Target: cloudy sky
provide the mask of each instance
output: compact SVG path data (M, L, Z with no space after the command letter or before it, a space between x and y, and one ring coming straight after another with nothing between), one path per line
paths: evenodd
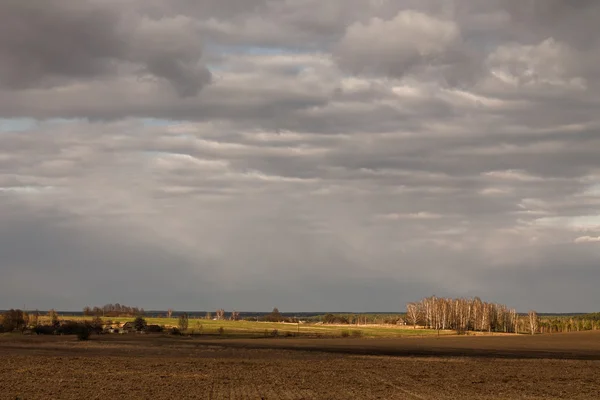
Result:
M304 311L403 311L405 303L426 296L478 296L526 311L561 312L600 310L600 74L600 2L591 0L47 0L2 0L0 8L0 308L18 307L72 309L113 302L153 309L205 310L216 309Z

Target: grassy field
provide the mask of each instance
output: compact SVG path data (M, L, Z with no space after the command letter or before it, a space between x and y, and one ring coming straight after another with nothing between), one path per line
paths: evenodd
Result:
M421 329L415 329L411 327L392 325L335 325L279 323L247 321L214 320L202 319L189 319L188 334L217 335L229 337L236 336L262 337L272 335L275 329L278 336L310 336L339 337L346 334L351 337L382 338L394 338L412 336L452 335L457 332L448 330L439 332L435 330ZM154 318L146 318L147 324L154 324L167 327L176 327L178 323L178 318ZM103 318L103 322L122 323L133 321L134 317L115 317L111 318ZM91 317L61 315L59 319L68 320L91 320ZM49 323L48 317L40 317L40 323ZM220 328L223 328L223 334L220 333Z

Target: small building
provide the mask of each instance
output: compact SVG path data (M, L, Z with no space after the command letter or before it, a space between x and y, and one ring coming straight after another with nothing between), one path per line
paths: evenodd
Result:
M136 330L133 322L126 322L121 328L122 331L127 332L135 332Z

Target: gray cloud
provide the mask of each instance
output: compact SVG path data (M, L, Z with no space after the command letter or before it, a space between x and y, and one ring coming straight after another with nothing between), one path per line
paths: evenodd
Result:
M575 297L594 277L598 260L600 165L597 159L600 93L595 65L598 43L593 38L598 7L595 2L471 1L311 1L140 1L112 2L90 0L73 5L58 1L52 10L37 3L5 2L0 6L0 117L8 118L0 130L0 255L0 308L26 304L67 308L114 301L151 308L208 309L216 307L295 310L398 310L407 302L426 295L480 296L525 310L533 306L540 311L593 311L594 291ZM16 117L33 118L32 128L12 129Z
M170 82L181 96L194 95L211 80L211 74L201 61L202 49L196 21L181 15L153 19L143 14L127 12L111 2L87 1L74 4L70 1L58 0L50 8L43 1L24 2L9 0L0 6L0 23L3 33L0 42L0 85L9 89L54 88L80 81L87 82L110 79L127 71L140 79L146 76L164 79Z
M366 23L357 22L349 26L340 42L337 52L340 63L354 73L373 73L393 77L401 77L410 73L441 75L444 80L454 85L463 79L471 78L477 69L470 57L463 41L460 28L456 22L434 17L421 12L410 10L403 10L390 20L373 18Z

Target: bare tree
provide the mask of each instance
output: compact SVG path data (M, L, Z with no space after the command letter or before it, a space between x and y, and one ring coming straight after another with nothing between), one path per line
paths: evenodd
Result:
M538 330L539 326L539 318L536 312L532 310L531 309L528 313L528 318L529 322L530 332L533 336Z
M218 309L216 312L216 316L217 320L224 320L225 318L225 310L223 309Z
M187 313L181 314L178 320L178 326L180 331L183 332L187 330L189 325L189 318Z
M51 325L55 328L57 328L60 324L57 312L53 309L52 309L48 311L48 315L51 321Z
M210 320L212 319L212 314L209 312L207 312L205 316L205 319Z
M407 318L409 323L413 325L414 329L416 329L416 325L418 324L420 317L421 311L420 307L418 303L408 303L406 307L407 309Z
M231 312L231 320L235 321L239 320L240 314L239 312L234 310L234 311Z
M31 326L36 327L39 325L39 315L40 315L38 310L36 310L32 315L31 320L30 322Z
M172 318L173 310L174 309L169 308L167 311L167 318L170 318L168 319Z

